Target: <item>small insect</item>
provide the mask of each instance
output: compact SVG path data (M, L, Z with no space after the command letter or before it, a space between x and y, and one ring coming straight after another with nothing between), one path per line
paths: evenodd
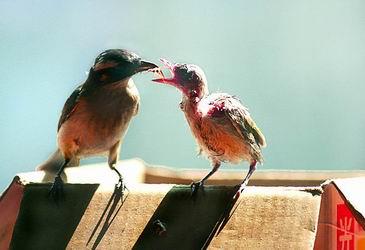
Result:
M159 77L164 77L164 75L162 69L160 67L156 67L156 68L149 69L148 72L150 72L154 73L154 76Z

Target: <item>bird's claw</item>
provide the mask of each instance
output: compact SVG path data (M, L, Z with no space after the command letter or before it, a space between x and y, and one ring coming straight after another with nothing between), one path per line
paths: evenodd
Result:
M191 195L194 196L195 196L200 188L204 188L203 182L199 181L200 182L195 182L191 183Z
M238 200L240 196L246 187L246 185L242 184L240 185L239 185L235 188L237 188L237 192L236 193L233 197L233 200Z
M232 201L233 200L234 201L238 200L241 194L242 193L238 190L233 197Z
M119 190L123 190L124 191L126 187L125 188L124 182L122 178L119 178L118 182L115 186L115 188Z
M62 199L64 194L63 189L63 181L61 177L62 176L56 176L52 185L49 191L48 195L52 197L52 198L57 204L61 197Z
M121 201L123 201L123 198L125 190L127 190L127 192L129 191L125 184L124 183L123 179L119 179L118 183L116 184L115 185L115 190L121 198Z

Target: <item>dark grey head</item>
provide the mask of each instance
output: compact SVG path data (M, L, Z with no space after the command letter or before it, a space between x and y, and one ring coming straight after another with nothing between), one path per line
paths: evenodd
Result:
M157 65L143 60L136 54L132 52L122 49L109 49L99 54L96 58L93 66L90 71L90 74L97 78L98 81L105 83L110 83L122 80L126 78L132 77L134 74L158 67Z

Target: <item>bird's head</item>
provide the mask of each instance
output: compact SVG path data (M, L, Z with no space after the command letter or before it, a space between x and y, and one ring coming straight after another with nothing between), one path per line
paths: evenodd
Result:
M171 78L161 77L163 78L153 79L153 81L170 85L175 87L180 90L183 94L190 99L199 100L207 94L208 94L208 90L207 81L204 73L202 69L196 65L190 64L174 64L164 59L160 59L164 66L169 70L171 74Z
M90 71L90 73L96 75L99 81L106 83L116 82L117 81L132 77L135 74L141 72L150 70L158 67L157 65L147 61L142 60L138 55L132 52L122 49L109 49L99 54L96 58L93 66Z

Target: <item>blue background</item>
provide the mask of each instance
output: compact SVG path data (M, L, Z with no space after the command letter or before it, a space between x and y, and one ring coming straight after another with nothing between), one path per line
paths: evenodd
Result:
M0 8L0 191L5 188L17 172L31 171L56 148L56 127L63 104L74 88L86 78L86 74L97 54L107 48L126 48L134 51L144 58L157 62L161 56L176 62L186 62L198 64L205 70L211 91L222 91L238 95L249 108L253 117L267 137L268 147L264 150L265 164L261 169L365 169L365 100L365 1L347 0L301 1L297 0L257 1L87 1L20 1L1 0ZM196 157L195 144L183 116L178 107L180 93L171 87L155 85L150 82L152 75L140 74L134 78L140 92L142 101L139 115L133 120L121 151L121 159L139 157L152 164L160 164L181 168L211 168L205 159ZM246 168L247 164L242 164L238 168Z

